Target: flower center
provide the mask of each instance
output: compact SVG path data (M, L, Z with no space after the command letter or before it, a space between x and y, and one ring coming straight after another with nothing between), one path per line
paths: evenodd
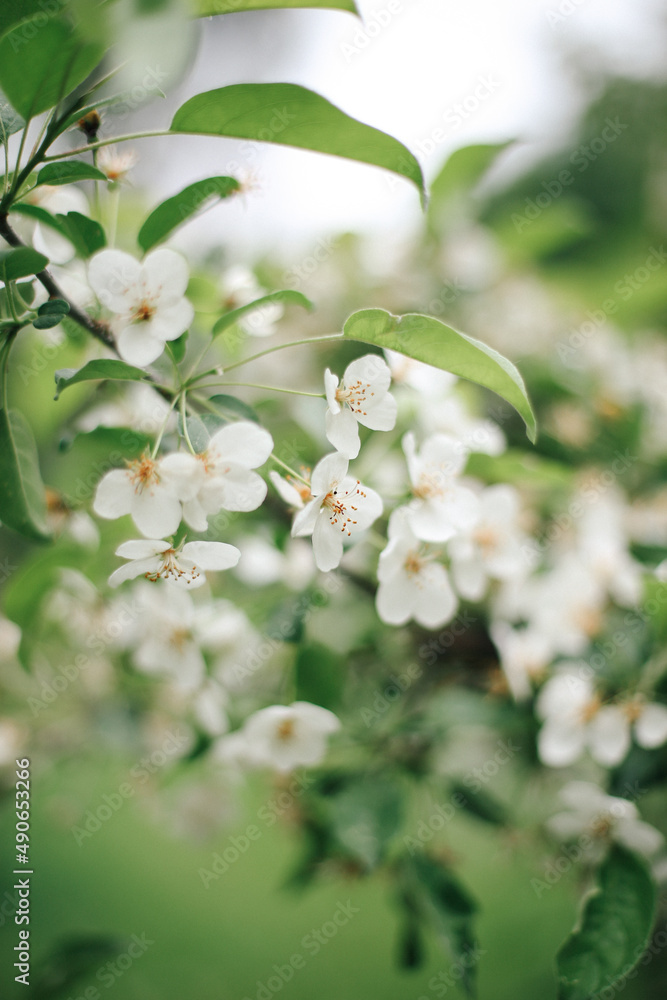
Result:
M404 567L408 575L412 577L420 574L426 561L415 551L410 551L405 560Z
M174 547L160 553L161 564L158 569L151 573L146 573L145 578L155 583L160 578L167 580L171 577L175 580L184 579L189 584L195 581L201 574L194 562L191 567L187 569L180 565L178 561L179 552Z
M595 717L601 706L601 700L597 694L580 709L580 719L583 724L587 724Z
M133 461L127 463L131 482L134 484L136 493L141 493L147 487L160 482L155 461L148 455L144 454L140 459Z
M417 483L413 487L412 491L415 497L422 499L426 499L445 496L446 488L442 471L436 470L422 472Z
M574 622L587 636L595 636L599 631L602 624L602 620L600 612L597 608L584 606L576 610L573 616Z
M145 298L136 308L132 317L135 322L144 322L150 320L156 311L155 306L150 303Z
M281 722L277 728L276 735L279 740L285 742L292 738L294 734L295 726L294 718L287 718Z
M360 481L357 480L354 492L339 496L338 494L337 483L324 497L321 504L321 510L327 508L331 525L339 528L344 533L351 537L351 529L358 521L348 514L348 509L356 514L358 508L351 503L345 502L358 496L365 499L366 495L360 488Z
M169 637L170 644L175 647L178 652L182 652L184 650L186 642L190 639L191 635L190 630L182 627L178 628L174 628Z
M630 723L635 723L642 715L644 708L644 700L640 697L636 697L622 705L623 712Z
M482 550L488 553L492 552L497 548L499 540L497 532L491 526L480 526L474 533L474 539Z
M607 837L613 829L614 825L614 820L610 813L601 813L594 819L590 825L590 830L593 837L602 839Z
M372 397L376 394L371 391L371 383L365 383L360 380L358 380L347 387L343 382L337 387L335 395L336 401L343 404L347 404L351 411L362 415L366 415L365 407L367 398L367 394Z

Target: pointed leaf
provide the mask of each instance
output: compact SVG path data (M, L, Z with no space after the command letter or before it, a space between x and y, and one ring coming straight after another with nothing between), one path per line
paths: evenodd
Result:
M283 83L263 83L259 84L238 84L202 93L188 100L176 113L170 127L171 131L215 135L273 143L316 151L382 167L412 181L424 198L424 182L421 168L412 153L393 137L351 118L320 95L298 85Z
M223 394L216 394L214 397L210 397L208 401L223 410L236 415L244 419L259 423L259 417L253 408L243 401L234 396Z
M107 380L105 379L140 381L146 379L147 375L145 371L127 364L121 360L111 359L103 359L89 362L80 369L62 369L55 372L56 390L56 400L65 388L80 382L92 380Z
M74 246L80 257L87 258L106 246L106 236L100 223L78 212L71 211L66 214L58 214L56 218L60 224L61 230Z
M272 303L284 302L299 305L309 310L314 308L313 303L302 293L292 290L278 290L228 312L223 315L215 324L212 331L213 337L217 336L233 324L244 315L254 311Z
M212 206L214 201L226 198L240 191L241 183L233 177L218 176L195 182L157 206L144 222L137 237L138 243L145 252L158 243L162 242L171 232L192 216Z
M354 0L193 0L194 8L198 17L202 17L220 14L270 9L291 9L300 8L341 10L359 14Z
M46 256L28 247L21 247L13 249L0 249L0 278L4 283L37 274L44 270L49 262Z
M4 97L0 91L0 143L4 143L9 137L22 129L25 125L25 121Z
M0 40L0 86L15 109L27 119L53 107L85 79L103 56L103 46L82 40L64 18L48 18L41 12L8 31Z
M368 309L352 314L345 323L344 334L346 338L393 350L475 382L497 393L514 407L525 422L529 439L535 442L537 430L535 419L522 378L514 365L490 347L447 326L435 318L419 314L395 316L381 309Z
M106 175L101 171L90 164L75 160L47 163L38 173L36 184L61 185L86 180L96 180L107 181Z
M22 413L16 410L0 409L0 510L2 523L30 539L42 541L49 539L49 533L46 521L45 489L40 476L36 444L30 427Z
M648 945L652 929L657 895L655 885L643 861L634 854L615 844L599 871L597 887L585 904L578 927L563 944L557 956L559 983L559 1000L588 1000L602 991L610 990L633 970Z
M471 189L478 183L499 155L512 144L512 140L501 143L473 145L461 148L452 153L430 187L430 209L449 197Z

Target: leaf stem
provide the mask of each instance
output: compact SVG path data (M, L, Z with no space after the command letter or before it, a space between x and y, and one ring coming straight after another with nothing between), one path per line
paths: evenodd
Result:
M299 480L310 489L310 482L285 463L272 452L270 457L275 463L279 465L293 477Z
M96 141L88 144L84 146L69 150L63 153L54 154L44 157L44 162L48 162L71 157L112 144L127 141L132 141L143 138L171 136L179 134L170 130L156 130L123 135Z
M295 341L277 345L259 352L246 358L225 367L224 370L225 374L229 371L242 366L250 362L277 351L296 346L311 344L343 339L344 335L341 331L341 333L326 335L314 338L307 338Z
M260 390L280 392L315 398L324 398L324 393L315 393L282 387L259 384L255 383L233 382L222 382L218 383L211 383L197 386L198 389L222 388L235 387L247 387L260 389Z
M182 425L182 432L189 450L194 456L198 455L194 448L190 439L187 427L186 398L186 393L182 392L179 397L180 401L180 410Z

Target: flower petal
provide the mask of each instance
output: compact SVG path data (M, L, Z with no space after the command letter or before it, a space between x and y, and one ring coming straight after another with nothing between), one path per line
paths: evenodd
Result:
M206 571L225 570L237 565L241 554L238 548L227 543L217 542L193 541L185 544L183 548L183 554L187 559L192 559L197 566Z
M162 486L182 501L189 501L195 498L204 480L204 470L202 462L194 456L186 452L175 452L165 456L160 460L158 472Z
M338 377L327 368L324 375L325 394L328 406L333 414L338 414L341 410L340 405L336 399L336 393L339 383Z
M325 415L325 433L328 441L343 455L348 459L357 458L360 448L360 442L357 419L349 408L344 408L335 413L328 409Z
M298 511L294 519L291 532L293 537L304 537L312 534L321 509L321 505L319 499L313 499L304 507Z
M249 421L242 421L226 426L214 434L209 443L208 454L217 461L235 463L248 469L255 468L265 463L273 450L273 440L268 431L254 423Z
M606 767L612 767L620 763L625 757L631 745L630 726L626 716L621 707L616 705L601 707L588 725L588 742L591 755L596 762Z
M126 470L119 469L108 472L98 484L93 505L93 512L101 517L111 519L120 517L129 514L135 497L135 489Z
M388 431L393 429L395 425L397 413L397 403L393 395L386 393L383 398L376 403L369 403L366 412L357 415L358 422L367 427L373 430L382 431Z
M315 496L326 495L333 487L344 479L347 474L349 460L338 451L324 456L314 468L311 479L311 489Z
M358 382L370 385L377 396L386 393L391 383L391 371L385 360L377 354L367 354L351 362L346 368L343 379L344 386L348 387Z
M185 294L189 279L189 270L185 259L177 252L168 248L160 248L149 253L144 260L142 266L142 277L146 284L150 296L156 298L160 306L174 306Z
M635 723L634 732L637 743L643 748L650 749L663 745L667 740L667 707L661 704L652 703L643 706L641 714Z
M137 528L148 538L164 537L175 533L181 521L182 512L179 500L171 493L160 485L155 485L150 490L146 489L136 494L133 501L131 513Z
M117 344L119 353L124 361L139 367L144 367L150 364L160 356L164 349L164 341L155 339L146 328L148 324L138 323L132 323L124 326L117 335Z
M108 582L110 587L115 588L124 582L128 580L134 579L147 573L155 573L159 568L161 561L156 555L150 558L138 559L134 559L115 570L110 576Z
M116 250L103 250L93 256L88 267L88 281L100 302L112 312L119 314L128 312L131 308L138 290L141 277L141 264L129 254Z
M154 556L169 550L172 546L169 542L161 540L148 538L131 540L121 543L115 552L116 555L128 559L143 559Z
M323 512L316 521L313 532L313 549L316 565L321 571L326 572L338 566L343 554L343 535L341 531L332 526L328 517Z

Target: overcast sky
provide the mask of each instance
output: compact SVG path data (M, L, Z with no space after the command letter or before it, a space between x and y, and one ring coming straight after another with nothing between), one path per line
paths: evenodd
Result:
M582 97L566 67L574 50L584 53L586 66L604 65L635 76L664 73L665 3L659 0L359 0L365 23L345 13L318 11L281 11L216 17L202 22L202 43L191 73L166 102L156 102L140 114L143 121L167 125L173 109L194 93L235 82L286 81L302 84L322 94L350 114L399 138L419 157L428 179L432 179L451 150L473 142L518 138L524 142L516 157L535 156L567 133ZM233 243L248 260L266 248L305 248L321 234L347 230L399 234L413 226L420 210L416 191L408 184L380 170L314 154L263 146L244 156L232 140L189 137L158 140L152 148L159 164L157 197L167 196L191 181L239 168L256 172L261 190L219 208L183 231L182 247L190 251L210 242ZM137 180L148 170L148 143L137 147L143 161Z

